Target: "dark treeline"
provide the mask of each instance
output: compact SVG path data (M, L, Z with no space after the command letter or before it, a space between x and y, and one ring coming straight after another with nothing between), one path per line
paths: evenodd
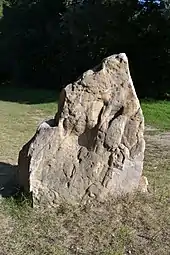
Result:
M150 97L159 98L168 96L170 92L170 15L168 1L147 1L127 0L64 0L0 0L1 9L0 30L0 74L1 84L8 81L13 85L27 86L31 87L52 88L59 90L65 85L76 78L84 71L92 67L105 57L115 53L125 52L129 59L132 76L137 92L140 97Z

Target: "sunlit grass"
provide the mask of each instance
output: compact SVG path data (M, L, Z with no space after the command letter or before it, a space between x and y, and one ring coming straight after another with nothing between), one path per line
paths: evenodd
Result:
M142 101L142 103L141 104L145 119L146 124L148 124L160 129L165 130L170 130L170 101Z
M169 254L170 232L170 211L169 202L170 190L169 186L170 178L170 156L169 151L152 145L146 150L145 157L144 174L148 177L150 192L147 196L138 194L116 200L111 200L102 204L95 204L92 206L84 206L80 208L74 208L66 204L62 205L56 209L32 209L30 205L30 201L28 197L11 198L0 200L0 215L1 219L0 226L0 254L5 255L42 255L118 255L133 254L137 255L152 254L158 254L165 255ZM28 90L2 89L0 93L0 162L16 164L19 151L23 145L32 137L39 122L54 116L57 110L57 95L54 91L36 90ZM144 101L142 105L146 123L161 129L170 129L170 102L148 102Z

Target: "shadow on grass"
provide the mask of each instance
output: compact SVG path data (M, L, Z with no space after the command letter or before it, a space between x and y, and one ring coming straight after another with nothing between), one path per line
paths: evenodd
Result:
M22 104L39 104L46 103L57 102L59 97L59 92L58 92L54 90L33 89L26 88L10 87L6 87L2 86L1 88L0 86L0 101L4 101L15 102Z
M3 197L9 197L15 195L18 191L19 190L18 186L17 175L17 171L18 167L15 165L7 164L9 163L0 162L0 196Z

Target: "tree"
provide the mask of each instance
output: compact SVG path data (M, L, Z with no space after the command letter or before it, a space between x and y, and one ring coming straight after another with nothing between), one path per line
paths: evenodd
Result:
M159 97L169 91L169 86L170 78L169 74L170 62L170 36L169 32L170 22L167 3L160 1L115 0L56 0L39 0L34 1L26 0L10 0L4 5L3 16L0 21L0 53L1 79L10 79L16 84L49 88L50 87L56 88L60 90L62 86L75 79L84 71L94 66L103 58L114 53L125 52L129 57L131 71L138 95L141 97Z

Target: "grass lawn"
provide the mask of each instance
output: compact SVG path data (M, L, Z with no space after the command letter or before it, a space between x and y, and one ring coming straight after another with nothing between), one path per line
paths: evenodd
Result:
M57 100L58 96L55 91L37 90L29 90L17 89L16 92L13 88L11 89L0 89L0 126L1 130L0 141L0 162L16 163L18 152L21 148L23 144L31 138L35 131L38 124L44 119L49 117L53 117L57 110Z
M0 255L76 255L126 255L130 254L137 255L166 255L170 254L170 158L170 148L165 148L157 145L154 141L147 146L145 161L144 173L148 178L150 186L150 193L146 195L137 194L133 196L128 196L121 199L108 201L107 203L79 208L74 208L67 205L63 205L56 209L45 209L39 210L31 208L29 199L23 198L16 199L10 198L1 199L0 206ZM34 133L38 123L45 118L51 117L56 113L57 107L56 101L58 96L54 91L16 90L18 91L1 89L0 94L0 164L5 163L16 164L18 153L22 146ZM164 130L170 130L170 102L144 102L143 100L142 105L146 123Z
M142 105L143 112L145 117L145 123L160 129L163 130L170 130L170 101L142 101L141 105Z

